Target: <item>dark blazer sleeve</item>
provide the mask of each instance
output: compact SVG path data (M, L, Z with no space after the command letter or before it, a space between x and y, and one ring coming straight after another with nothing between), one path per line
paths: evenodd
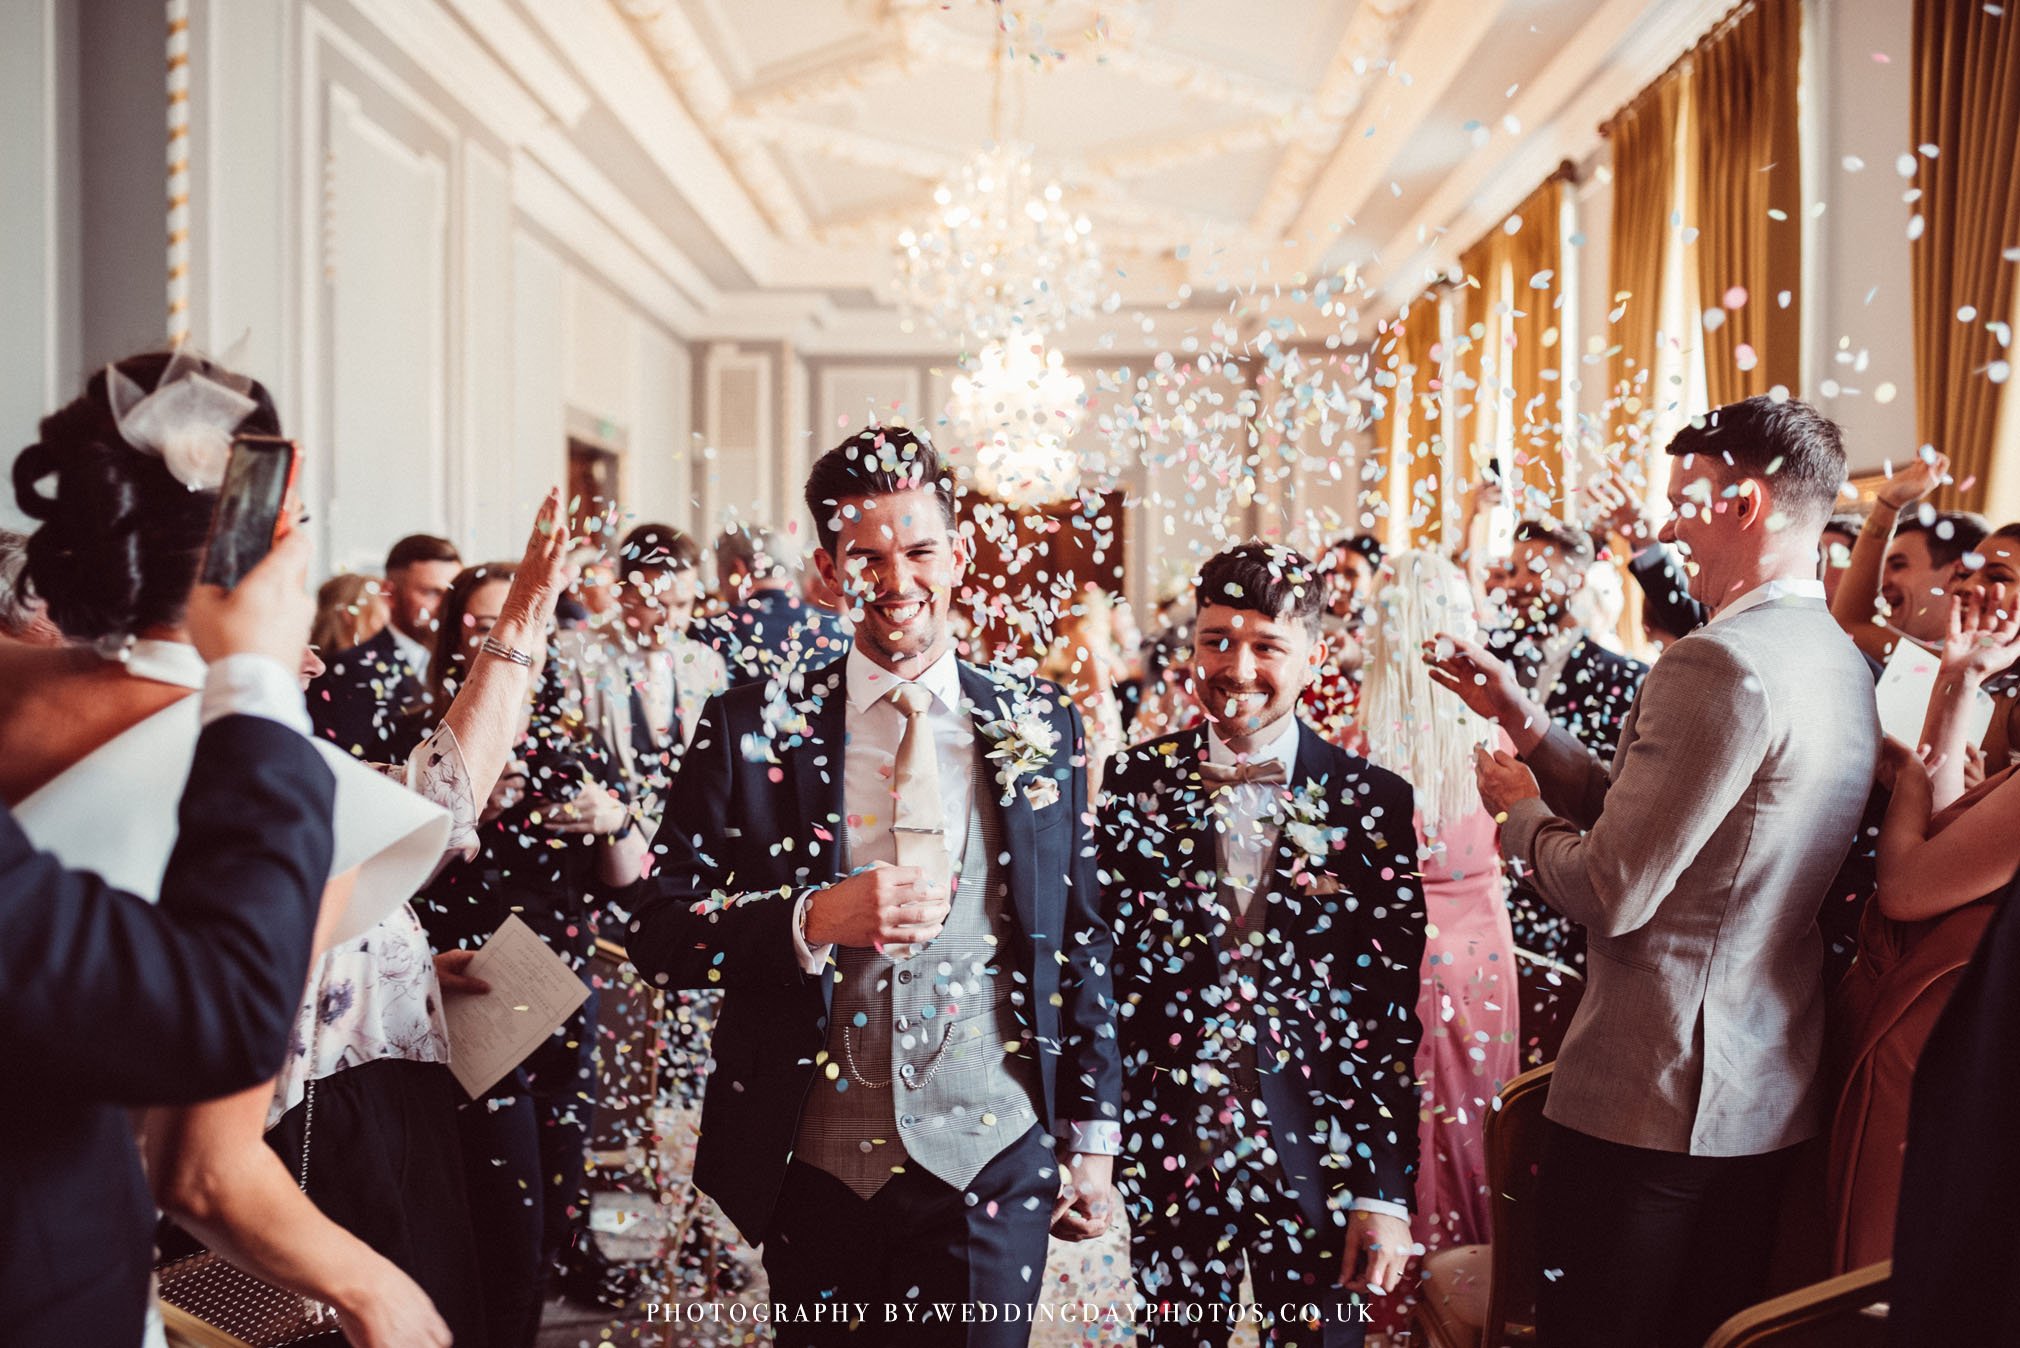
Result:
M331 865L334 778L307 739L282 725L255 717L233 715L203 730L180 806L178 838L155 906L35 850L11 814L0 810L0 1077L18 1089L59 1092L73 1099L134 1106L184 1103L220 1096L260 1083L278 1070L304 989L319 901Z
M1359 1043L1343 1046L1345 1119L1344 1140L1352 1155L1366 1155L1361 1167L1372 1181L1353 1188L1354 1197L1383 1200L1414 1208L1414 1178L1419 1158L1418 1093L1414 1060L1423 1034L1417 1011L1427 918L1414 829L1414 791L1402 778L1378 768L1363 768L1370 781L1367 796L1342 798L1336 805L1343 815L1366 817L1370 805L1381 805L1376 838L1353 853L1346 884L1355 901L1359 938L1335 987L1345 990ZM1356 818L1350 837L1369 837Z
M1072 856L1068 857L1061 1020L1062 1055L1057 1083L1057 1115L1064 1122L1118 1121L1121 1093L1121 1066L1116 1034L1112 974L1115 939L1103 908L1095 834L1087 790L1088 773L1084 765L1071 771L1069 797ZM1070 702L1066 708L1074 759L1085 759L1087 749L1082 718Z
M1687 576L1669 548L1658 544L1645 550L1628 564L1630 572L1643 591L1646 616L1657 626L1678 636L1686 635L1709 620L1709 611L1689 594Z
M680 761L660 829L653 840L656 868L634 891L638 907L624 944L631 963L656 986L694 989L727 988L743 984L791 984L808 977L799 965L793 944L792 915L801 890L736 891L738 868L746 850L768 845L764 838L731 837L731 811L737 805L734 752L739 737L722 696L706 703L689 748Z

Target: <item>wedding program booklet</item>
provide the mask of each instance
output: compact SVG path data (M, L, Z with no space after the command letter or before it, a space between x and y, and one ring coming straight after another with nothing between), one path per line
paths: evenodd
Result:
M450 1069L468 1096L475 1100L534 1052L587 998L589 991L578 974L516 915L508 918L470 961L466 974L490 984L487 993L444 998L451 1051Z

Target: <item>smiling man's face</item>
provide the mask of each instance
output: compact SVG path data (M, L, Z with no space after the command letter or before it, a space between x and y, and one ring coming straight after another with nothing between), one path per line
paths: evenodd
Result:
M951 644L950 614L954 594L968 566L967 550L930 486L876 496L847 498L837 503L838 527L835 549L816 556L823 579L845 598L845 608L854 621L856 640L879 665L908 677L933 663Z

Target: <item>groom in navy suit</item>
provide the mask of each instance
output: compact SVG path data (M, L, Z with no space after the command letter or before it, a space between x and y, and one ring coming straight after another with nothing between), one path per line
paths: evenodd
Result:
M929 443L903 429L870 427L818 461L805 489L822 545L815 564L856 613L853 645L843 657L805 674L736 687L706 705L654 847L662 856L626 942L633 964L659 987L722 989L695 1178L765 1255L779 1343L1024 1345L1051 1234L1083 1240L1107 1228L1121 1086L1109 976L1111 934L1099 915L1081 720L1055 686L958 661L948 615L967 560L949 478Z

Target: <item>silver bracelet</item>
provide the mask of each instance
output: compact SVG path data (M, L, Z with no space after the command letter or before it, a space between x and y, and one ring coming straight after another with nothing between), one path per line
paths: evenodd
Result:
M522 667L530 668L533 659L527 653L508 646L487 635L481 640L480 652L498 656Z

